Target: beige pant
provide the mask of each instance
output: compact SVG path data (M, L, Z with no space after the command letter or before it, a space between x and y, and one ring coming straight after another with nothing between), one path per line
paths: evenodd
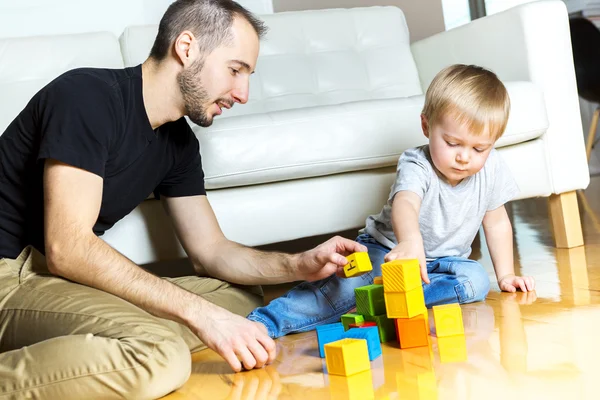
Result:
M204 344L186 327L175 322L155 317L134 305L108 293L53 276L48 273L44 256L30 247L24 250L16 260L0 259L0 399L108 399L115 398L148 399L161 397L183 385L190 375L191 365L190 353L205 348ZM243 317L263 302L256 288L238 287L212 278L185 277L168 280L200 296Z

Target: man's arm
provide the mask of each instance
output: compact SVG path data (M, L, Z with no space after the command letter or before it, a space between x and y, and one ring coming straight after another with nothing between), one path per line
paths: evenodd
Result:
M300 254L289 254L259 251L228 240L221 230L211 206L206 196L170 197L163 196L163 203L167 213L171 216L177 235L198 273L206 271L209 275L219 279L238 284L273 284L301 280L315 281L329 276L335 273L341 274L342 267L347 264L346 255L359 251L366 251L365 247L351 240L335 237L311 250Z
M486 240L500 289L504 291L514 292L519 288L524 292L534 290L535 283L532 277L519 277L515 276L513 251L513 236L512 227L504 206L502 206L494 210L486 212L483 221L483 226Z
M271 339L255 325L245 319L214 305L200 297L145 271L95 236L92 230L99 213L102 195L102 178L89 172L52 160L46 160L44 174L45 243L48 266L51 273L62 276L70 280L102 290L122 298L157 316L170 319L189 326L205 343L224 357L235 371L241 369L239 357L246 368L260 367L275 357L275 347Z

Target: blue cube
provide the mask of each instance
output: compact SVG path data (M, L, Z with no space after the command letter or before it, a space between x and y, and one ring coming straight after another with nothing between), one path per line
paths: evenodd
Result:
M318 326L316 328L320 357L323 358L325 357L324 349L324 345L341 339L344 332L344 328L342 322Z
M361 339L365 339L367 342L369 357L370 361L372 361L381 355L382 351L379 336L378 327L374 326L373 327L359 328L350 329L343 334L343 339L348 338Z

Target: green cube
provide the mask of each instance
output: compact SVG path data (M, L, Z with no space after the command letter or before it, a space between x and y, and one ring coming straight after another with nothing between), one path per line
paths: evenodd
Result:
M384 313L376 316L365 316L366 321L376 322L379 332L380 340L382 343L394 340L396 339L396 330L394 320L387 317L388 316Z
M365 321L363 315L352 313L348 313L350 314L345 314L341 316L341 321L346 332L349 328L349 324L357 324Z
M383 285L376 285L375 284L366 286L355 288L356 310L357 314L360 314L364 316L377 316L386 313Z

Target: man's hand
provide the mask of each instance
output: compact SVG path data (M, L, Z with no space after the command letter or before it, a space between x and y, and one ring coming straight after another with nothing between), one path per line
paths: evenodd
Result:
M246 319L219 307L211 305L209 310L204 310L195 322L190 323L190 328L207 346L222 356L235 372L241 371L242 367L246 369L260 368L274 361L276 354L275 342L268 336L266 328L260 324Z
M515 292L519 289L524 292L527 292L535 290L535 281L533 277L529 276L520 277L513 274L509 274L504 276L498 280L498 285L502 291L511 292Z
M343 267L348 264L346 256L355 252L366 252L367 248L363 245L351 240L337 236L332 238L311 250L305 252L298 255L297 270L297 275L299 280L316 281L330 276L336 272L339 276L344 276L343 271Z
M400 241L384 258L385 262L387 262L399 259L418 259L420 267L422 281L428 284L431 282L428 277L426 261L424 251L423 244L421 239L413 239L415 240Z

